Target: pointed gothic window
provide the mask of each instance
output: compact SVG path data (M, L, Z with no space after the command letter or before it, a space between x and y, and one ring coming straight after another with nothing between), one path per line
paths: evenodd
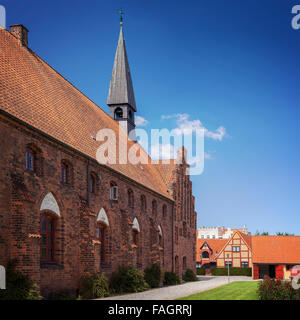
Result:
M135 207L134 206L134 195L132 190L130 188L128 191L128 206L131 208Z
M158 201L154 200L152 202L152 214L155 215L157 214L157 202Z
M184 271L186 270L187 266L187 258L185 257L183 257L183 262L182 267Z
M43 215L41 218L40 234L41 234L40 256L40 260L43 262L53 262L54 260L54 218L49 215Z
M33 152L31 150L27 150L26 153L26 168L31 171L34 171L35 160L35 156Z
M146 199L145 195L141 195L141 210L144 214L146 212L147 206Z
M163 213L163 218L165 219L167 216L167 206L165 205L164 204L162 209Z
M70 162L66 160L62 160L61 163L60 176L60 180L62 184L66 184L71 185L73 180L73 171L72 166Z
M97 227L96 228L96 237L100 242L100 255L101 263L105 263L106 261L106 253L105 255L106 247L106 238L105 240L106 232L106 225L105 225L102 223L98 223Z
M97 193L98 191L98 175L97 177L96 173L92 172L89 177L89 192L92 193Z
M117 183L111 182L110 187L110 200L118 200L118 186L115 184Z

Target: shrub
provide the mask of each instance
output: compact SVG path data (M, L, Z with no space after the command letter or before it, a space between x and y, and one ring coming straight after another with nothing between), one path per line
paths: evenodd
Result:
M50 294L48 298L48 300L75 300L76 298L77 297L73 294L71 292L62 290L62 291L55 292Z
M183 277L183 280L187 282L197 281L198 280L197 277L191 269L187 269Z
M252 268L230 268L230 270L229 271L231 276L252 276ZM213 267L215 268L211 268L211 271L212 275L217 276L227 276L228 274L228 268L221 268Z
M196 271L197 271L197 275L205 275L205 268L201 267L202 268L197 268Z
M14 259L14 260L9 261L6 267L6 290L0 290L0 300L38 300L42 299L38 292L36 284L26 275L16 271L15 270L16 265L18 260Z
M161 281L162 275L162 271L159 264L157 263L155 264L153 264L149 267L144 270L144 278L145 280L151 288L155 288L159 287Z
M269 277L265 277L263 281L259 283L258 291L259 299L262 300L295 300L299 299L299 292L300 290L296 290L292 288L291 283L287 281L282 281L278 279L270 279Z
M108 282L104 274L102 273L100 274L89 274L85 275L80 279L79 292L80 296L84 299L88 299L101 298L109 295L109 287Z
M135 268L131 266L123 266L121 267L120 267L118 272L113 273L110 279L110 289L112 293L116 293L120 294L125 293L131 293L144 291L148 289L149 289L149 285L147 283L144 279L143 275L140 271Z
M165 272L164 277L164 285L176 285L181 283L181 282L179 278L176 273L172 272Z

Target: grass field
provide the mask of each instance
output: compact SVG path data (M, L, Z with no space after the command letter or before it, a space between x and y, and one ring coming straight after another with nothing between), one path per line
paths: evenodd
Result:
M206 291L196 294L191 295L177 300L258 300L257 290L258 282L254 281L243 281L241 282L235 282L225 285Z

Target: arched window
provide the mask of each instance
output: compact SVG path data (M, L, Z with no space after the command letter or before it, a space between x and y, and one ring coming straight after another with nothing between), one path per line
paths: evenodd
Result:
M64 184L72 184L72 167L70 163L66 160L62 160L61 164L60 179L61 183Z
M187 261L186 257L183 257L183 262L182 267L184 271L186 270L187 266Z
M40 247L40 258L41 262L53 262L54 260L54 238L55 234L54 232L55 228L54 223L55 225L55 220L52 216L47 214L44 214L41 216L40 225L41 242Z
M114 115L114 119L118 119L123 118L123 112L122 108L119 107L115 109Z
M130 188L128 191L128 204L129 208L133 208L134 206L134 194L132 190Z
M187 225L185 221L183 223L183 236L186 237L187 237Z
M132 243L135 247L135 251L134 249L135 254L134 259L134 263L136 263L137 267L140 268L142 267L142 260L141 262L142 254L142 246L140 246L141 241L140 236L140 226L138 221L137 218L134 218L132 226Z
M103 223L98 223L96 227L96 237L100 242L100 255L101 263L105 263L106 261L106 228L107 228L105 224Z
M89 180L89 189L90 193L95 193L96 186L96 182L95 178L91 173Z
M162 247L163 247L163 235L162 230L160 224L158 227L159 241L159 246Z
M178 256L175 256L175 272L178 276L179 274L179 260Z
M205 252L202 252L202 258L206 259L209 258L209 253L207 251L203 251Z
M110 199L113 200L118 200L118 185L117 187L116 183L112 182L110 184Z
M157 213L157 202L158 201L154 200L152 202L152 215L156 215Z
M52 192L48 192L45 196L42 201L40 207L40 233L41 237L40 242L40 261L43 263L53 262L60 263L62 262L62 243L60 240L63 236L61 221L61 212L58 204Z
M109 224L108 217L103 207L99 212L98 214L96 228L96 239L100 241L100 259L101 263L107 263L107 257L106 253L107 249L107 231Z
M146 212L147 208L147 204L145 195L141 195L141 210L144 214Z
M43 172L43 165L42 167L43 162L42 159L43 159L41 150L33 144L29 144L26 148L26 169L29 171L35 172L37 175L41 176Z
M163 215L164 220L167 216L167 206L165 205L164 204L162 209Z
M133 242L134 245L138 246L138 234L137 230L132 230Z
M26 152L26 168L31 171L36 171L34 170L35 168L35 153L30 149L29 148Z
M140 227L138 221L136 217L133 222L132 229L132 235L133 243L134 245L138 246L139 240Z
M98 175L97 177L96 173L92 172L91 174L90 172L89 181L89 192L92 193L97 193L98 189Z

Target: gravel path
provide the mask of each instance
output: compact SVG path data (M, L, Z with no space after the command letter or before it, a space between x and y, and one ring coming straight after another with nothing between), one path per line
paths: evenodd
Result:
M179 285L153 289L143 292L111 297L96 300L172 300L187 296L193 294L212 289L217 287L228 283L228 279L227 276L219 276L215 277L205 276L198 276L199 281L195 282L191 282ZM230 276L230 282L243 281L254 281L251 277L239 276Z

